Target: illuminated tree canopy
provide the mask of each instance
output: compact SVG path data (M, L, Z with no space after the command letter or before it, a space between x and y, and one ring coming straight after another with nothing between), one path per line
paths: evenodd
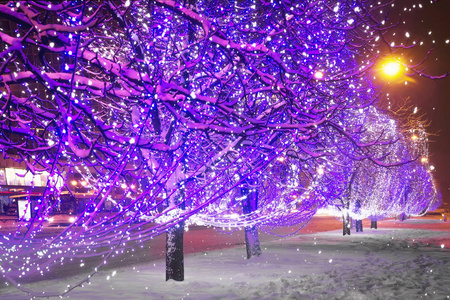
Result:
M421 215L437 207L440 203L440 195L433 180L428 163L428 136L424 129L420 127L420 122L415 120L416 125L414 130L400 128L397 122L385 114L372 110L365 123L367 129L366 134L373 138L378 137L379 143L372 146L379 157L383 157L384 167L369 160L354 161L350 171L344 172L347 176L348 180L346 187L342 189L342 193L331 202L333 207L338 208L335 215L342 216L343 211L349 213L352 218L359 219L369 218L374 221L403 214L410 215Z

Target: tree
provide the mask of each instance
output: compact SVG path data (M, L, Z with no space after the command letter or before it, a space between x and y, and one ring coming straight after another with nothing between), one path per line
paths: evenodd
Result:
M440 203L439 195L433 181L428 164L428 139L427 134L420 122L416 119L414 123L416 129L409 129L405 125L399 126L397 121L390 119L388 115L377 110L372 110L367 116L365 122L365 136L371 139L377 139L380 143L370 146L369 152L380 158L378 162L367 159L354 161L352 169L348 172L352 175L344 194L344 204L338 202L333 205L338 207L342 205L347 208L349 217L357 220L358 230L362 230L361 220L368 217L372 222L372 227L376 227L376 221L388 217L399 215L417 215L426 212L428 208ZM349 234L349 228L344 234ZM341 212L336 212L338 216Z

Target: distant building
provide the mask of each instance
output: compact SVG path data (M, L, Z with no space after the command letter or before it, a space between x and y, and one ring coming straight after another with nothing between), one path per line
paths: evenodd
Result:
M2 155L0 155L0 214L5 215L17 215L17 203L13 203L11 196L33 192L34 193L42 192L46 187L48 176L48 172L43 172L39 174L33 174L25 169L26 167L24 163L18 163L13 159L4 159Z

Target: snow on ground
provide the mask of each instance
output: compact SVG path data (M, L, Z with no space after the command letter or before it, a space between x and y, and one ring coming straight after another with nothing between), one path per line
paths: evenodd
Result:
M190 254L185 257L185 282L164 281L165 271L164 261L158 261L133 267L118 269L114 277L111 270L101 272L94 277L89 285L76 289L67 296L70 299L243 299L440 299L450 298L450 231L446 228L438 231L418 229L427 221L422 220L418 221L411 221L410 224L419 224L418 228L384 228L390 224L382 222L383 227L377 230L365 229L364 233L354 233L350 236L342 236L341 230L309 234L304 234L280 240L262 243L263 255L249 260L245 260L245 248L242 247ZM2 288L0 292L0 300L30 298L14 288ZM55 281L43 281L32 284L34 289L56 290L62 285ZM436 221L428 220L429 225Z

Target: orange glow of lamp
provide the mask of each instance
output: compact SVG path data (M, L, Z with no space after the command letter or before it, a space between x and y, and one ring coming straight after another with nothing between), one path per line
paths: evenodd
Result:
M387 62L383 67L383 73L388 76L391 77L395 76L399 74L401 70L401 66L400 62L394 60Z

